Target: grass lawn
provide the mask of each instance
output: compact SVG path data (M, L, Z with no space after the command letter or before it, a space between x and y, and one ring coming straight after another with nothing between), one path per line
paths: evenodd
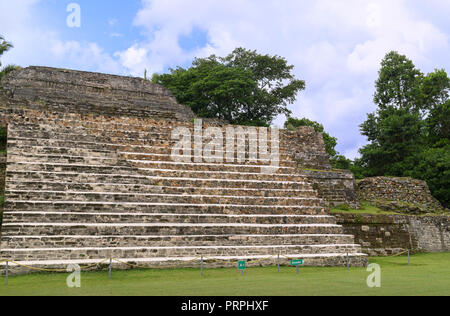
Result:
M190 269L160 270L156 269L121 271L113 271L112 281L108 281L108 271L81 273L81 288L71 289L66 286L67 274L39 274L10 277L8 287L1 279L0 296L13 295L142 295L159 296L163 295L198 296L230 296L333 295L450 295L450 253L439 254L420 254L411 257L411 266L407 266L407 257L371 258L370 263L378 263L381 267L381 288L369 288L366 284L366 280L370 273L364 268L351 268L349 272L344 268L300 268L300 274L296 275L295 267L282 267L279 274L276 267L256 268L248 268L243 276L235 269L206 269L201 277L199 269Z

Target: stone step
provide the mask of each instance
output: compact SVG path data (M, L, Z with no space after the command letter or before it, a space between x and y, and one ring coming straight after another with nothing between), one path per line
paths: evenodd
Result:
M171 139L174 132L177 127L175 126L170 129L161 126L149 125L145 127L145 130L139 130L119 129L115 128L109 129L94 128L83 126L72 127L64 125L64 126L55 125L53 121L52 124L29 124L25 123L17 124L10 124L9 130L13 136L30 135L30 134L37 135L53 135L57 136L61 134L76 134L89 136L92 135L100 137L121 137L125 139L148 139L152 138L157 139ZM204 143L208 142L211 138L205 134L205 128L202 132L201 136L194 135L194 126L179 127L188 128L192 136L192 141L196 137L200 137ZM224 142L233 140L236 141L236 135L232 139L232 135L226 133L226 128L222 128L222 136ZM246 135L246 139L259 141L261 134L258 128L256 128L257 134L252 136ZM264 128L266 131L267 136L266 140L269 145L272 142L271 129ZM274 143L280 143L283 139L279 137L279 140ZM247 126L243 131L247 131Z
M69 192L47 191L34 191L26 190L16 191L8 191L6 196L8 200L52 201L102 202L134 202L157 203L171 203L194 204L226 204L280 206L319 206L321 202L319 198L313 197L269 197L247 196L204 195L198 195L155 193L133 193L91 192L87 191L83 192L67 191Z
M172 258L181 257L192 256L196 257L201 256L207 257L212 256L243 256L252 255L269 256L286 255L292 253L312 254L316 255L332 253L345 253L353 254L361 252L361 247L353 244L329 244L325 245L279 245L257 246L253 245L229 246L223 246L219 245L211 246L192 246L170 247L109 247L87 248L44 248L22 249L3 249L1 252L3 259L12 259L16 261L47 260L65 260L88 259L121 258L125 257L142 258L168 257Z
M145 138L148 134L159 133L167 133L167 125L163 126L154 124L143 125L123 124L113 124L109 123L84 121L80 123L75 121L66 120L59 122L51 120L36 120L32 123L22 122L19 124L10 124L10 129L20 131L42 131L51 132L55 131L60 132L83 133L105 135L125 135L131 138ZM186 127L192 130L194 125L184 124L179 127ZM173 125L175 129L178 125Z
M19 171L25 171L29 172L34 171L55 173L57 172L74 173L78 174L82 173L91 175L104 174L137 175L168 177L196 178L211 179L224 179L247 180L261 180L301 182L305 182L305 176L298 174L291 174L275 173L268 167L257 167L255 171L259 169L261 172L233 171L218 171L198 170L185 170L153 168L129 167L110 165L111 166L99 165L89 165L70 163L67 164L53 163L18 162L8 162L7 167L7 173L13 173ZM262 173L265 171L273 172L271 173ZM228 165L231 169L233 165ZM244 170L249 167L243 167Z
M169 186L184 187L190 187L195 186L200 187L223 188L240 188L259 189L263 190L267 188L276 189L288 189L311 190L312 186L307 181L287 181L265 180L239 179L218 179L191 177L169 177L136 175L114 174L101 173L87 174L72 172L52 172L30 171L14 171L8 168L6 178L7 178L8 188L12 188L17 184L23 182L37 181L38 182L71 183L78 184L82 183L87 184L95 183L106 184L129 185Z
M5 210L3 214L3 221L6 223L48 222L73 223L217 223L238 223L242 224L246 223L255 224L336 224L335 217L324 215L317 216L307 215L227 215L221 214L202 214L198 215L186 214L172 214L168 213L162 214L134 213L111 213L97 212L93 213L71 212L53 212L37 211L25 212L13 210Z
M17 141L11 141L8 150L9 154L22 155L22 154L35 156L39 155L50 156L66 156L87 157L110 158L117 158L120 153L114 150L104 150L88 149L76 147L65 147L43 146L31 146L22 144L18 144Z
M7 197L4 206L5 210L26 211L68 212L73 211L86 213L101 212L136 213L152 213L197 214L229 214L233 215L248 214L257 214L264 215L268 214L281 215L328 215L327 210L320 206L271 206L267 205L209 204L192 204L170 203L154 203L132 202L92 202L70 201L42 201L20 200L13 200Z
M366 267L368 263L368 255L361 253L352 253L348 254L344 253L313 254L294 253L284 255L280 260L280 265L286 266L290 266L290 259L304 259L304 266L339 266L344 267L348 264L353 267ZM10 275L36 272L23 266L29 266L40 269L58 269L65 272L68 266L76 264L84 268L91 270L107 269L110 261L106 258L101 260L96 259L56 260L45 260L19 261L18 264L11 262L9 263ZM139 267L158 268L199 268L201 263L200 258L195 257L131 258L118 258L120 261L113 261L112 269L116 269L129 270L134 264ZM204 267L209 269L214 268L236 267L238 261L246 260L248 267L273 266L278 262L277 256L253 255L246 255L244 256L212 256L204 259ZM4 274L4 270L5 263L0 263L0 273Z
M46 139L51 140L56 139L60 141L71 141L75 139L81 143L90 143L121 144L128 144L148 146L160 146L172 148L179 142L179 139L172 139L170 134L162 134L152 133L147 135L147 138L129 138L122 136L106 136L95 134L64 132L66 133L35 131L21 131L8 129L8 135L13 139ZM289 151L288 144L284 144L277 142L273 143L277 145L279 152L285 152ZM229 139L223 138L223 143L224 149L227 142L236 145L238 143L237 139ZM211 141L206 138L201 138L203 145L204 146ZM270 150L272 144L270 138L268 138L264 146L268 145ZM268 149L264 147L257 142L256 144L258 149ZM191 136L191 146L194 147L194 138ZM248 151L249 145L247 141L245 147Z
M247 196L274 197L318 197L317 191L310 189L286 189L258 188L236 188L197 186L167 186L145 185L114 184L100 183L79 183L61 182L25 181L21 182L9 182L8 187L10 191L20 190L43 191L60 191L64 192L69 191L89 191L93 193L98 192L133 193L153 193L203 195Z
M107 166L120 167L120 169L130 170L130 167L136 168L153 169L163 169L189 171L212 171L217 172L222 171L226 172L251 173L260 173L267 170L273 173L271 165L255 164L246 164L216 163L203 163L167 161L133 160L128 160L117 158L80 157L66 156L44 156L24 155L8 154L8 161L9 165L14 165L15 169L25 168L28 170L27 166L31 164L43 166L53 165L62 166L60 165L73 166L88 166L103 167ZM301 171L291 167L278 166L276 169L277 174L294 174Z
M272 174L279 174L295 176L301 170L289 167L266 165L252 165L248 164L246 165L236 164L214 163L191 163L168 161L157 161L135 160L128 160L127 162L132 166L137 168L152 169L159 169L183 171L185 172L192 171L219 172L255 173L262 173L264 172ZM303 175L301 179L304 179Z
M62 149L56 150L60 153L50 153L45 146L40 148L26 146L28 147L10 149L8 153L8 162L34 162L73 163L96 164L105 164L110 165L114 163L117 164L125 165L125 161L141 161L154 164L180 161L187 162L197 163L198 157L192 156L180 155L145 153L102 151L92 153L88 150L79 149L73 154L67 152L71 148L67 148L64 154ZM265 159L258 159L254 161L246 160L240 163L236 161L230 162L224 158L219 164L228 164L250 166L254 165L258 166L271 164L271 160ZM293 168L296 168L296 163L292 161L279 161L279 166L285 169L294 171ZM200 157L203 164L207 163Z
M96 117L65 113L63 118L60 112L53 116L48 113L39 116L40 113L33 113L32 115L28 115L27 119L21 121L14 125L17 129L26 128L32 129L38 127L50 131L56 129L78 129L98 131L127 132L134 133L156 132L167 133L167 126L180 127L186 127L193 131L194 125L192 122L154 120L147 118L139 118L119 117L121 118L98 116ZM203 120L203 127L218 126L209 124ZM226 125L221 127L224 132L229 125ZM231 127L237 127L235 124ZM242 126L244 129L248 126Z
M213 246L217 245L232 246L249 244L247 245L305 245L330 244L334 243L341 244L354 244L354 238L352 235L334 234L326 234L270 235L260 235L254 234L252 235L179 235L159 236L155 235L139 236L132 235L126 236L103 236L99 235L95 236L91 235L69 236L64 235L48 236L43 235L37 236L2 236L2 243L0 249L11 248L41 248L45 247L49 248L60 247L112 247L121 246L125 247L134 246L154 246L158 247L177 246Z
M170 153L147 153L125 152L119 152L119 155L123 158L127 160L156 161L184 161L184 159L188 159L192 162L196 162L199 157L192 155L193 156L181 155L173 155ZM251 161L247 159L243 162L237 162L237 159L233 162L228 162L225 155L222 163L227 164L239 164L250 165L254 164L259 165L270 165L271 161L270 159L259 159L259 158L255 161ZM279 166L284 167L296 168L298 164L294 161L290 160L279 160ZM205 159L202 156L201 159ZM246 157L248 158L248 154Z
M15 150L15 148L30 147L41 147L72 148L78 148L96 151L116 151L131 152L152 153L156 153L170 155L172 152L173 146L165 143L143 144L132 142L122 143L124 142L112 143L108 143L96 141L90 142L75 140L73 140L78 138L75 137L67 140L38 138L30 138L8 137L8 148ZM279 153L280 160L292 160L292 154L288 149L280 148ZM245 152L236 150L232 152L236 158L238 154L242 154L246 157L248 157L248 149ZM218 151L225 155L230 152L224 149L224 151Z
M221 223L217 224L203 223L199 224L185 223L109 223L41 223L3 223L2 234L9 236L34 235L142 235L211 235L230 234L234 235L245 234L267 234L271 235L276 234L342 234L343 230L342 226L331 224L251 224Z

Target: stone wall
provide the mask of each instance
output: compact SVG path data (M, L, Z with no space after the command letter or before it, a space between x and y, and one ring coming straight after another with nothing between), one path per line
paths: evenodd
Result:
M167 89L139 78L124 77L102 74L44 67L30 67L11 73L3 79L0 88L0 124L5 127L9 117L18 116L23 118L30 114L23 113L30 110L52 113L77 113L93 119L105 116L115 117L120 116L130 124L135 120L141 118L153 119L157 124L171 128L177 125L181 124L190 126L195 116L188 107L178 104L175 99ZM315 133L313 127L299 127L294 131L280 130L280 144L297 164L300 169L311 169L319 171L305 171L304 173L315 186L321 198L325 200L325 205L347 204L353 207L357 207L358 203L355 198L355 189L354 179L351 173L332 171L321 133ZM226 125L224 121L205 119L205 125Z
M176 100L166 88L152 83L144 79L70 70L44 67L29 67L11 73L2 80L2 89L0 93L0 102L11 108L16 109L20 108L67 112L75 112L83 114L97 114L117 116L123 116L148 117L164 119L190 120L194 118L194 114L189 107L178 104Z
M5 185L5 180L6 162L6 157L1 155L0 156L0 193L4 191Z
M450 216L426 216L422 217L418 216L398 215L370 215L348 214L337 214L337 223L344 226L344 233L355 235L355 242L361 244L363 252L371 256L396 254L409 249L414 251L427 252L443 252L450 251Z
M360 205L356 195L356 181L352 172L343 170L329 170L331 171L309 170L303 169L302 174L306 175L308 179L313 185L314 189L318 191L319 195L324 200L324 206L331 207L345 204L354 209L358 209Z
M395 211L399 211L412 214L417 214L439 212L443 210L443 208L439 201L432 196L426 182L409 178L375 177L361 180L358 184L357 189L358 198L362 201L368 201L384 210Z
M316 133L313 127L298 127L295 131L281 130L281 138L285 140L289 145L292 156L301 168L317 169L322 170L331 170L331 168L322 135L321 133Z

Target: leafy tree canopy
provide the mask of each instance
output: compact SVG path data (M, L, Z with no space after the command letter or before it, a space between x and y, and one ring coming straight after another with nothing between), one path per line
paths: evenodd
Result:
M170 69L170 74L154 74L152 82L160 84L166 87L172 92L179 102L190 106L196 114L202 117L224 119L233 124L264 126L270 125L274 118L281 114L290 115L289 105L295 101L297 93L305 88L305 81L296 79L292 73L293 66L288 64L286 59L278 56L262 55L254 51L238 48L229 55L225 57L210 56L206 58L196 58L190 68L186 69L179 67L175 69Z
M389 107L393 107L396 109L416 109L418 105L417 100L420 95L420 84L423 79L423 74L416 68L411 60L407 59L407 57L396 52L392 51L385 56L381 63L381 68L379 72L379 77L375 84L376 88L376 92L374 96L374 101L381 111Z
M406 56L390 51L382 61L378 79L375 84L376 90L373 100L378 107L377 112L368 114L367 120L360 126L362 134L367 137L369 144L360 149L361 157L356 163L365 176L410 176L427 181L434 196L438 198L443 204L448 206L450 202L450 190L446 178L450 162L450 79L444 69L438 69L426 75L422 74Z
M1 35L0 38L0 56L11 48L13 47L13 45L5 40ZM21 67L13 65L9 65L0 70L0 80L8 73ZM0 66L2 65L0 61Z
M11 48L14 46L10 43L6 41L5 42L4 36L3 38L0 34L0 56L2 55ZM1 67L1 63L0 61L0 65Z

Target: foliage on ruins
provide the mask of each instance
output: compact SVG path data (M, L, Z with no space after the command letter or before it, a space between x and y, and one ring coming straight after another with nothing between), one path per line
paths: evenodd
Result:
M337 143L337 138L332 136L326 132L324 127L321 123L304 118L300 119L291 117L289 117L285 123L284 128L291 130L301 126L308 126L313 127L316 132L322 134L325 145L326 152L329 156L330 163L334 169L350 170L354 173L356 178L361 178L361 172L360 167L354 165L353 161L340 154L336 149Z
M410 176L427 181L434 196L440 200L443 204L448 206L450 202L449 170L450 169L450 79L444 70L437 70L426 75L416 68L412 62L407 57L396 52L389 52L382 61L378 79L375 84L376 90L374 101L378 107L376 112L368 114L367 120L360 126L362 134L367 137L369 144L360 150L361 158L355 163L363 168L364 176Z
M0 56L11 48L13 47L13 45L5 40L3 36L0 35ZM0 61L0 65L1 67L1 63Z
M0 36L0 56L2 55L11 48L13 47L13 45L5 40L4 37ZM0 70L0 80L8 73L19 68L21 68L20 67L13 65L9 65ZM2 64L0 60L0 62L0 67ZM0 132L0 138L1 136L1 130ZM1 137L0 140L1 142Z
M292 73L294 66L288 64L285 58L278 56L262 55L254 51L238 48L226 57L220 57L213 55L206 58L196 58L191 67L187 69L182 68L170 69L170 73L161 75L155 74L151 80L168 88L174 95L180 103L190 106L199 117L223 119L233 124L263 126L269 126L275 117L281 114L290 115L288 105L294 103L298 92L304 90L306 82L296 79Z
M323 125L315 121L310 120L306 118L299 119L297 118L289 117L283 126L287 129L292 130L298 127L305 126L313 127L316 132L322 134L326 149L327 152L330 158L331 159L337 155L338 153L335 148L337 145L337 138L330 136L330 134L326 132Z

